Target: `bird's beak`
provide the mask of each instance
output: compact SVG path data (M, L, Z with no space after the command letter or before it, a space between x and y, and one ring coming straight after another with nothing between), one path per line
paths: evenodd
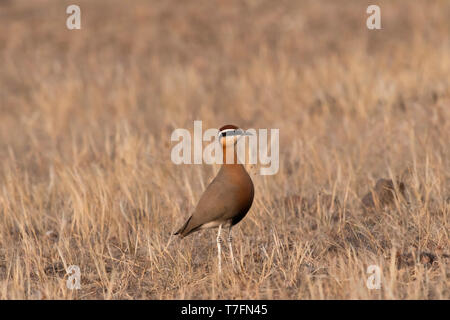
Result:
M254 134L247 132L246 132L241 129L239 129L232 133L228 133L227 136L251 136Z
M252 136L253 134L249 132L245 132L244 130L240 129L238 131L238 135L243 136Z

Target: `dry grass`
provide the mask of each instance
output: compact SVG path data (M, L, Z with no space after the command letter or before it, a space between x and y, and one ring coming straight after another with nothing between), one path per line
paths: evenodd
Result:
M181 299L188 298L309 299L449 299L450 123L450 1L380 1L383 31L369 31L365 26L367 1L133 1L77 1L82 10L82 31L69 31L65 27L67 1L0 1L0 299ZM227 249L223 278L217 276L215 231L201 231L181 241L169 235L186 219L218 167L205 165L177 166L170 162L170 133L176 128L193 129L193 120L199 119L207 129L232 122L244 128L280 128L280 172L274 176L253 175L256 191L254 205L246 218L234 230L235 254L243 271L235 275L228 264ZM368 193L380 177L403 181L406 194L368 213L361 208L361 198ZM73 291L66 289L66 267L73 264L81 266L82 290ZM366 268L373 263L382 267L382 290L368 290Z

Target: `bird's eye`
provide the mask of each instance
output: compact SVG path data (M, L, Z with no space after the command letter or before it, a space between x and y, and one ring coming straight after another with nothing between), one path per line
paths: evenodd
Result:
M238 129L232 130L228 129L228 130L223 131L219 133L219 137L234 136L242 135L244 133L242 129Z

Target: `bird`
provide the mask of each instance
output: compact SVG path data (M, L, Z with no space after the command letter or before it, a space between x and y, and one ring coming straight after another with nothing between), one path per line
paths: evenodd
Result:
M223 155L223 163L217 175L208 186L202 195L193 213L182 226L174 234L183 238L190 234L199 230L219 227L216 240L218 252L218 269L220 274L222 272L221 255L221 247L222 241L221 236L222 228L228 228L228 238L227 238L233 269L236 270L235 265L232 247L232 227L238 223L246 216L252 205L254 197L254 186L251 178L242 163L238 163L236 149L237 141L244 136L253 135L250 133L246 132L234 125L226 125L219 128L218 139L222 147ZM234 157L233 161L228 161L227 154L231 149L234 153Z

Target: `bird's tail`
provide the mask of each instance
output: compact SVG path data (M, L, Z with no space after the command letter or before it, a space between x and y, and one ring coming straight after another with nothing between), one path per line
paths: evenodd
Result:
M183 233L190 221L192 217L191 215L189 218L178 231L177 231L172 235L181 235L179 236L184 237Z

